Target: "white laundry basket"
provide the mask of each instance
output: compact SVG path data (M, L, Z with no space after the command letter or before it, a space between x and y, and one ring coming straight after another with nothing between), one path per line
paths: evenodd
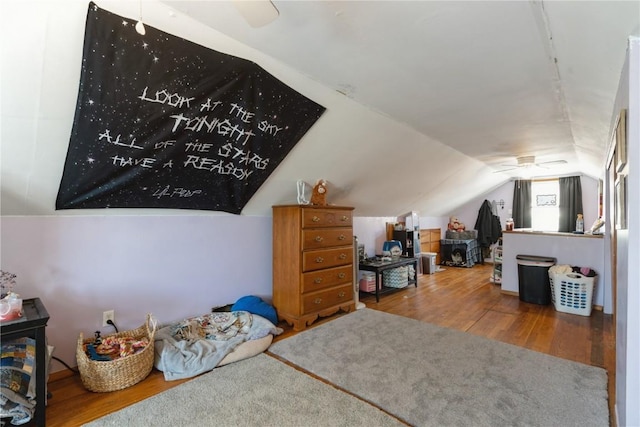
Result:
M588 277L578 273L571 273L557 274L550 271L549 275L552 301L557 311L586 316L590 316L592 308L592 304L595 280L598 276Z

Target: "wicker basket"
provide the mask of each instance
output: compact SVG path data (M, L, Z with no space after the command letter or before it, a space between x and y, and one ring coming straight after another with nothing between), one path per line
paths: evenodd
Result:
M148 338L149 343L141 352L110 361L99 361L91 360L85 353L84 345L93 341L93 339L83 339L83 333L79 335L76 353L78 367L83 385L87 390L95 392L108 392L123 389L142 381L151 371L154 361L154 337L156 329L156 323L148 313L146 323L136 329L108 335L108 337L119 337Z

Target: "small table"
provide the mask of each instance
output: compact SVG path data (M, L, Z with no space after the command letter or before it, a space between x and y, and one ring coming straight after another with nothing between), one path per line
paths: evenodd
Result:
M370 271L375 272L375 288L376 302L379 302L379 296L382 289L380 277L383 271L411 264L413 264L415 273L414 279L409 279L408 284L413 283L417 288L418 258L410 257L402 257L389 261L377 261L363 262L359 263L359 270ZM393 290L400 289L404 289L402 288L393 288Z
M25 337L34 338L36 342L36 407L34 417L37 426L45 426L46 420L45 414L46 396L47 347L46 342L45 328L49 318L49 314L39 298L25 299L22 304L23 316L14 320L0 322L0 334L2 341Z

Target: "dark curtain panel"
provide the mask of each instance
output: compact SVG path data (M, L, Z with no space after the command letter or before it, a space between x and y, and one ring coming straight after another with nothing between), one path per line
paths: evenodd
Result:
M571 232L575 230L576 220L578 214L583 214L581 181L579 176L559 178L559 232Z
M517 180L514 182L513 205L513 212L514 228L531 228L531 180Z

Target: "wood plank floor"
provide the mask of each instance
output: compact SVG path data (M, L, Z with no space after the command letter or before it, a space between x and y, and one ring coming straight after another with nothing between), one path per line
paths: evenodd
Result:
M542 306L520 302L518 297L501 293L500 287L489 282L492 269L490 263L469 268L449 268L431 275L420 276L418 288L411 287L382 296L379 303L375 303L375 297L367 295L361 299L368 308L405 316L442 326L452 328L571 360L605 368L609 374L609 387L610 413L613 414L613 403L615 350L612 317L596 310L588 317L556 312L552 306ZM154 369L148 378L140 383L124 390L108 393L94 393L84 390L78 374L50 382L49 389L52 395L48 402L46 417L48 426L78 426L180 384L185 381L164 382L162 374ZM276 339L281 339L296 334L289 326L282 324L286 331ZM328 318L315 323L316 325L332 319Z

